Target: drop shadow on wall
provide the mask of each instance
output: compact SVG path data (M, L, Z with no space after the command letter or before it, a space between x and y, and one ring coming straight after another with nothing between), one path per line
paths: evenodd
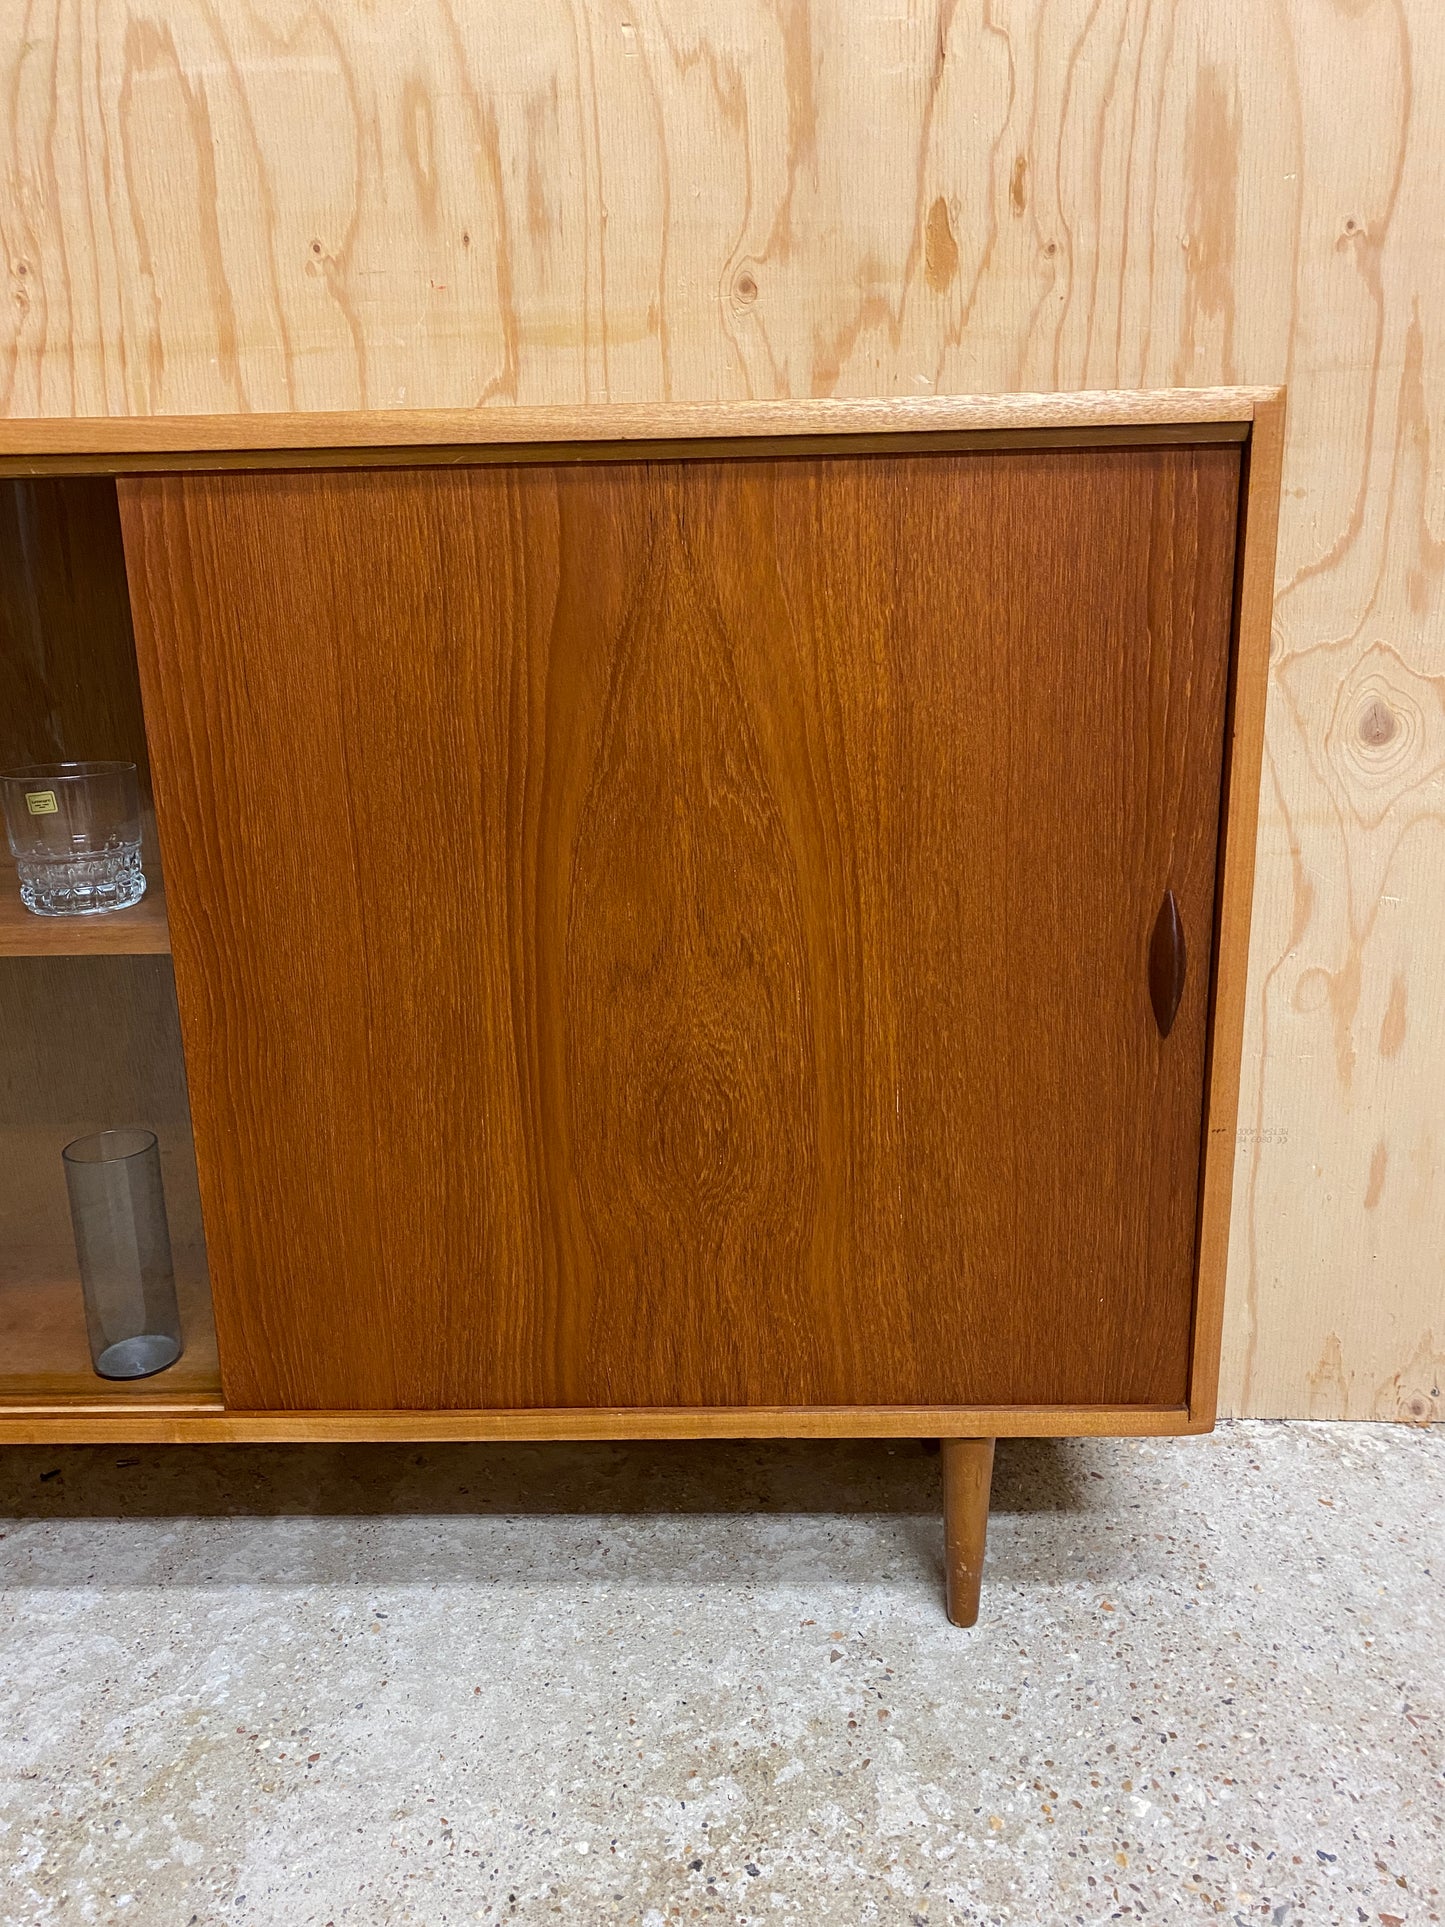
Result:
M0 1587L517 1584L828 1584L907 1574L932 1587L942 1572L939 1456L920 1441L842 1441L12 1448L0 1455ZM1104 1581L1124 1569L1138 1574L1137 1530L1140 1493L1126 1442L1014 1438L998 1442L990 1531L991 1576L1044 1583L1067 1577Z

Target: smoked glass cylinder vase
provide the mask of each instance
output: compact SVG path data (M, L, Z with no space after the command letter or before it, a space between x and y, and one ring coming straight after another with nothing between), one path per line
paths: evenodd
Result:
M63 1158L83 1292L91 1357L97 1375L113 1379L139 1378L164 1370L181 1356L182 1342L157 1142L153 1133L138 1129L112 1129L75 1140L64 1148Z

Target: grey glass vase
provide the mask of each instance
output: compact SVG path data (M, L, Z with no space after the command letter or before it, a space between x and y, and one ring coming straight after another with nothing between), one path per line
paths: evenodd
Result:
M89 1343L95 1372L110 1379L140 1378L164 1370L181 1356L182 1341L157 1143L154 1133L138 1129L110 1129L65 1145L63 1158L84 1297Z

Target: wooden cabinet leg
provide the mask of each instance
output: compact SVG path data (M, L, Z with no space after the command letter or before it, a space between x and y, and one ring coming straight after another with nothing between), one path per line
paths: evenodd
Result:
M957 1626L973 1626L978 1619L995 1443L993 1438L951 1438L941 1441L945 1526L946 1599L948 1619Z

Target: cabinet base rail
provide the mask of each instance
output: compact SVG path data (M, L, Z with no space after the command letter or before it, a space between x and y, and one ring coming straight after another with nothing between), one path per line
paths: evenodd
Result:
M1173 1405L1032 1405L736 1407L628 1407L252 1410L226 1406L221 1398L166 1398L133 1391L92 1398L0 1396L0 1443L242 1443L392 1440L410 1442L820 1438L945 1438L1115 1436L1174 1436L1209 1432L1214 1424L1212 1397Z

